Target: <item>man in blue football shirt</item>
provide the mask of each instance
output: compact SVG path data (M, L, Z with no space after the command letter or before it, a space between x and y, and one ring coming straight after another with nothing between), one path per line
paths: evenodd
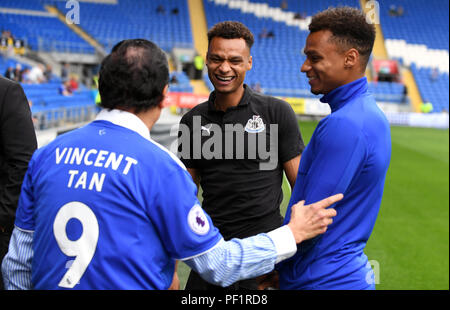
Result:
M292 219L288 224L270 232L245 239L235 239L225 242L210 218L202 209L196 197L197 189L185 167L176 157L151 139L149 132L161 113L163 99L167 92L169 77L167 60L162 50L149 41L137 39L123 41L116 45L101 65L99 83L102 110L94 122L57 138L50 144L36 151L31 160L24 180L9 250L2 264L5 288L13 289L167 289L172 282L175 260L183 260L209 282L225 286L244 278L254 277L271 271L276 263L293 255L297 249L296 244L324 232L336 214L335 209L324 209L342 198L340 194L309 206L301 202L293 208Z
M374 289L373 272L367 257L363 251L376 221L382 197L385 179L390 160L391 150L390 127L382 111L378 108L373 96L368 93L368 84L364 74L375 39L375 29L373 25L366 22L366 18L361 11L348 7L341 7L326 10L314 16L309 26L310 33L307 38L304 50L307 58L301 69L308 77L312 94L325 94L319 101L330 104L331 114L320 121L302 156L295 186L292 193L290 204L303 199L307 203L337 193L343 193L345 198L335 205L338 215L326 233L301 244L295 256L279 265L280 289ZM285 218L286 224L291 217L291 209L289 205Z

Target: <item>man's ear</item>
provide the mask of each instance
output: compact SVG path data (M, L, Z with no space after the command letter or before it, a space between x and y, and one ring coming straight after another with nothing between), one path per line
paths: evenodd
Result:
M167 96L168 92L169 84L165 84L167 85L165 86L162 92L163 98L165 98ZM161 101L158 106L162 109L163 108L164 100L165 99L161 100Z
M205 59L205 65L208 66L209 62L209 54L207 51Z
M252 68L252 57L250 54L248 64L248 70L251 70Z
M162 93L163 93L164 96L166 96L168 92L169 84L166 84L164 88Z
M356 49L352 48L345 53L344 66L347 69L355 67L359 62L359 57L360 57L359 53Z

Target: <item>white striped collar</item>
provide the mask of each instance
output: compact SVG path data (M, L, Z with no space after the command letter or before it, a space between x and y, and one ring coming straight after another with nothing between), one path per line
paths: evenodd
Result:
M147 140L152 141L150 136L150 132L148 128L140 118L134 114L126 111L115 109L110 110L102 109L97 116L95 120L103 120L108 121L114 124L131 130L136 132Z

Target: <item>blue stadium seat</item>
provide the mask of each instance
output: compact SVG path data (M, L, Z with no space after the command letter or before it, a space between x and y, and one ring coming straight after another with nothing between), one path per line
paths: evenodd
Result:
M40 1L26 0L2 0L0 3L0 7L4 8L17 9L29 10L38 11L45 11L44 7L43 6Z
M170 84L169 89L170 92L181 92L192 93L193 91L193 87L191 86L189 78L186 73L182 71L178 72L179 71L174 71L170 73L170 77L171 79L174 75L175 76L178 82L175 84Z
M155 0L151 1L135 0L121 0L116 4L107 4L80 2L80 12L83 12L83 19L80 25L84 30L104 46L108 52L119 41L132 38L142 38L151 40L158 44L163 50L170 51L174 47L184 47L193 48L193 42L187 0ZM65 1L57 1L43 0L47 3L50 3L58 8L63 13L69 11L65 7ZM159 14L155 11L159 5L164 5L166 12ZM172 14L171 11L174 7L179 9L178 14Z
M383 0L380 4L380 21L382 26L384 39L403 39L411 44L423 44L432 49L444 49L448 50L449 34L449 20L448 16L449 8L449 2L440 0ZM389 16L389 8L392 4L397 7L401 6L405 9L402 16Z
M27 46L33 50L40 51L48 51L79 53L94 53L95 49L85 41L64 24L55 16L38 16L18 14L10 14L0 13L0 24L4 30L8 28L15 37L23 40ZM3 2L0 5L2 8Z

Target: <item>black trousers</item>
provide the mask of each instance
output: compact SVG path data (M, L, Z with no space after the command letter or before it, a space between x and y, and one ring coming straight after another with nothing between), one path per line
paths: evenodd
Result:
M0 267L4 257L8 251L9 242L11 237L11 232L9 231L5 231L7 232L0 231ZM1 274L1 267L0 269L0 290L4 290L3 278Z
M192 270L191 271L189 277L186 284L185 290L202 290L223 291L246 290L258 290L258 284L256 279L248 279L239 281L227 287L223 287L214 285L202 279L199 274Z

